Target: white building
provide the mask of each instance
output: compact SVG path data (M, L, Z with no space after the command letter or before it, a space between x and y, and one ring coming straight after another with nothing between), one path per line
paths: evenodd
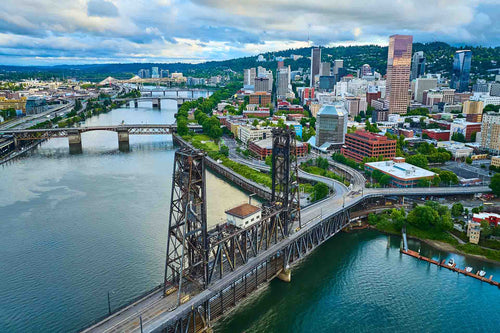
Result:
M246 203L226 211L227 221L228 224L232 224L240 228L245 228L261 220L261 210L259 207Z
M265 139L272 136L272 127L265 127L243 126L239 126L238 131L238 136L241 141L245 144L248 144L249 141L253 141Z

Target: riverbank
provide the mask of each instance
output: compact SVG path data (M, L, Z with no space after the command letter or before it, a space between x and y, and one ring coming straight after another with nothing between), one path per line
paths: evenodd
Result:
M425 243L430 246L438 250L454 253L473 258L487 262L496 264L500 266L500 260L489 258L483 255L475 254L466 252L461 250L457 248L453 242L446 242L443 240L434 239L423 237L420 235L418 236L411 232L408 232L408 229L413 230L409 227L407 230L407 237L413 239L418 240ZM396 235L400 236L402 232L393 230L386 228L370 225L370 229L376 230L382 233L387 234ZM459 246L458 242L452 238L456 243L457 246Z

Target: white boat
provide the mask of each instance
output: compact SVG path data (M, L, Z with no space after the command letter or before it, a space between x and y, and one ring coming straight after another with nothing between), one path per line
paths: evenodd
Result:
M465 266L465 271L469 273L472 272L473 268L469 266L467 266L466 268Z
M448 266L452 267L453 266L455 265L454 259L452 257L448 262Z
M478 274L480 277L484 277L486 274L487 273L483 270L480 270L478 273Z

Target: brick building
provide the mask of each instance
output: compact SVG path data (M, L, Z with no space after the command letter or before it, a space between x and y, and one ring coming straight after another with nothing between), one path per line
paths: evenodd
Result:
M389 139L385 136L364 131L360 130L353 133L346 134L345 139L345 144L341 150L341 152L345 157L353 159L358 162L362 162L364 157L376 157L383 156L391 159L395 157L396 153L396 140Z

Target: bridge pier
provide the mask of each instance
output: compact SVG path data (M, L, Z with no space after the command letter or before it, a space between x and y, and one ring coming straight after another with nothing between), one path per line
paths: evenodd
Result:
M138 100L136 99L134 99L134 107L137 108L138 108Z
M70 154L78 154L82 153L81 133L78 131L74 131L72 132L68 132L68 140L69 144Z
M161 109L161 98L156 98L158 99L153 99L152 102L152 106L153 108L156 107L160 109Z
M19 148L19 141L17 137L18 136L13 136L14 148L16 150L20 149Z
M122 130L117 130L118 136L118 140L119 150L123 152L127 152L130 150L129 143L129 133L127 129L120 129Z
M287 282L287 283L291 282L291 269L287 266L279 273L277 277L282 281Z

